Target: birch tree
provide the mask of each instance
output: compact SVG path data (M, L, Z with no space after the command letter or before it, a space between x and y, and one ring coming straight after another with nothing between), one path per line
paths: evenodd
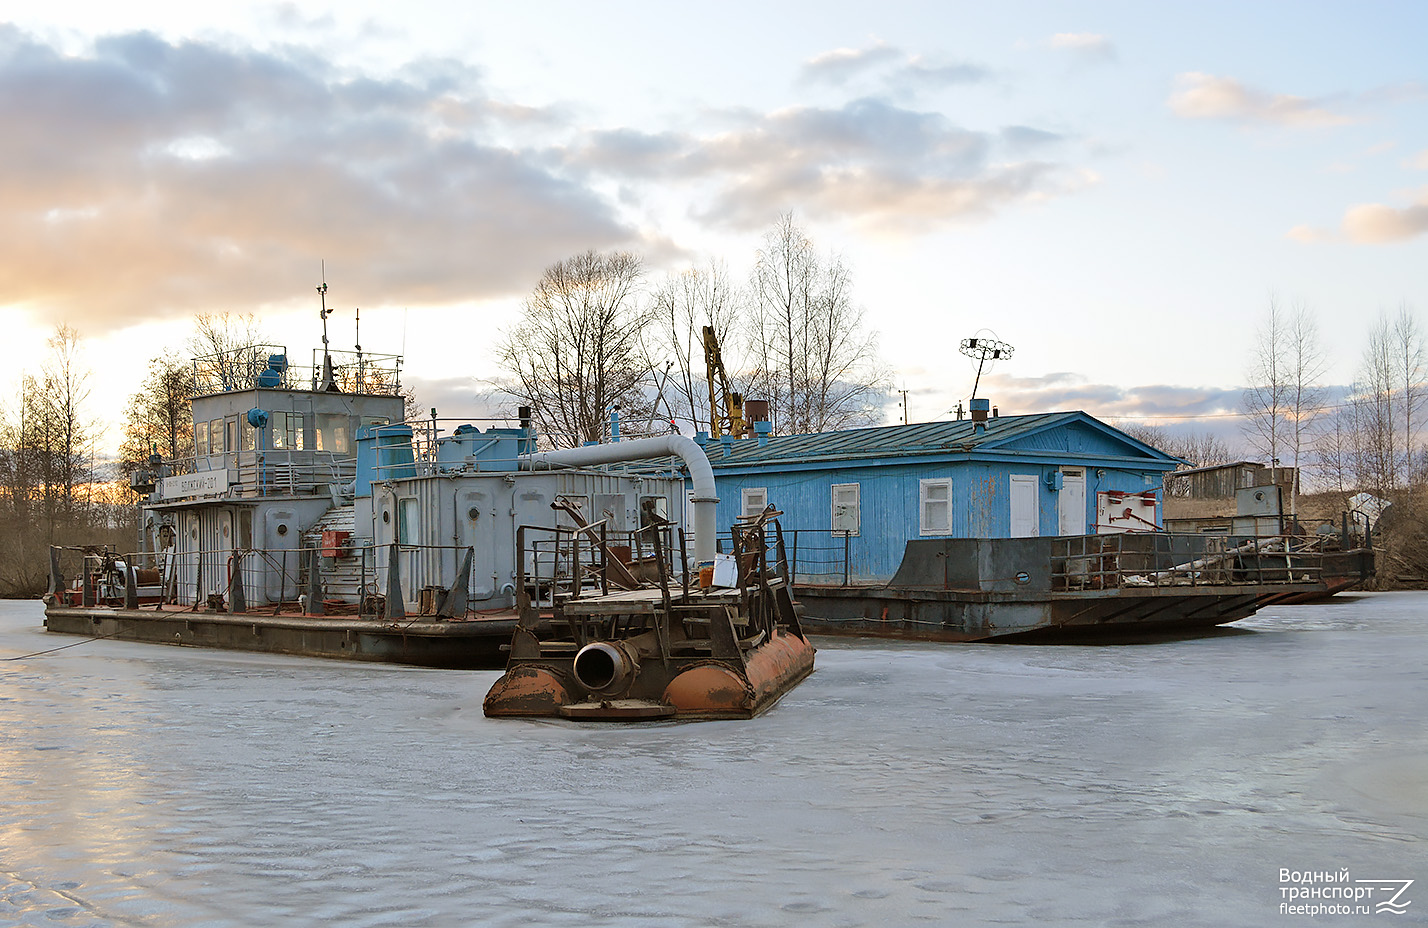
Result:
M687 420L694 431L711 431L708 387L702 333L703 326L712 326L732 376L739 381L735 333L743 316L744 294L731 282L724 264L712 261L706 267L689 269L669 276L652 294L650 310L651 320L647 350L650 369L670 372L659 393L671 418Z
M1382 312L1370 331L1352 398L1358 432L1359 454L1358 478L1362 485L1381 496L1412 479L1418 448L1419 420L1424 397L1425 344L1423 331L1406 303L1394 319Z
M1271 468L1271 479L1277 483L1281 461L1287 459L1294 469L1290 498L1290 514L1297 517L1297 500L1300 490L1300 471L1310 439L1310 425L1320 410L1323 394L1319 383L1326 370L1326 356L1318 339L1317 325L1312 315L1301 302L1286 310L1275 295L1271 294L1268 311L1256 333L1243 399L1246 417L1244 431L1249 446L1267 458Z
M823 259L789 212L766 234L751 276L751 307L749 333L750 394L769 399L774 429L785 434L809 433L872 424L881 417L881 392L888 377L877 355L875 338L864 328L864 311L853 303L851 272L836 255Z

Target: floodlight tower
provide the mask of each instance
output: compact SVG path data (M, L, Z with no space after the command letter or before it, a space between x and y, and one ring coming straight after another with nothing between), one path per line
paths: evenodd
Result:
M976 393L984 365L989 360L996 360L1007 359L1011 357L1014 349L1010 344L991 338L974 337L963 339L960 343L959 350L964 355L978 361L977 373L971 398L976 398Z

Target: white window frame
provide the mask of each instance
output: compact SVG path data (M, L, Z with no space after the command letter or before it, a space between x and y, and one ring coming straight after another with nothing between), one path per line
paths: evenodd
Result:
M860 484L856 483L832 484L830 495L830 501L832 534L837 537L857 537L860 533L861 524L860 511ZM845 496L851 490L852 500L851 506L846 503L840 507L839 502L840 490ZM851 512L851 527L847 527L846 516ZM840 521L840 508L845 519Z
M764 511L768 504L768 498L767 487L746 487L741 490L741 516L756 516Z
M920 479L919 484L919 531L922 536L950 535L952 531L952 481L950 477ZM943 525L934 525L929 518L928 507L929 503L941 503L945 508ZM932 499L930 491L941 488L945 495L939 500Z

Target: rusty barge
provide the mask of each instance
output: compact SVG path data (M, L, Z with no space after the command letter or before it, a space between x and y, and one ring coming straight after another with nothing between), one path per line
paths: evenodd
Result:
M802 632L799 607L791 596L784 543L772 512L736 524L733 533L735 551L700 571L700 583L692 584L688 569L675 577L666 571L656 535L656 583L612 592L609 557L601 559L599 588L586 591L576 580L552 590L552 620L523 595L507 671L493 686L483 704L487 716L559 717L585 720L704 719L750 718L762 713L813 671L815 650ZM601 547L585 530L551 533L550 546L568 551L578 565L582 538L594 549Z

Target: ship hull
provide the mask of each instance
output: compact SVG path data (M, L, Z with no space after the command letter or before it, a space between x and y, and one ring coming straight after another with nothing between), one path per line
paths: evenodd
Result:
M513 614L462 621L432 621L428 616L398 623L357 617L219 613L169 609L161 610L49 605L44 624L50 632L160 644L459 669L500 669L506 665L506 650L517 622Z

